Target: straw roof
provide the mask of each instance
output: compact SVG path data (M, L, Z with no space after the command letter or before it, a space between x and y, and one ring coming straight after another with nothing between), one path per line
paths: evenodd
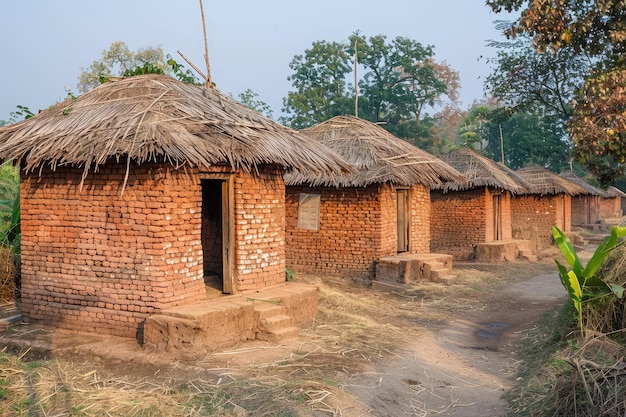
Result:
M391 134L376 124L351 116L339 116L300 131L305 135L332 149L356 167L357 172L336 176L322 175L296 169L285 176L285 184L290 185L308 184L312 186L366 186L372 184L389 182L394 184L408 186L412 184L421 184L429 186L450 181L461 181L465 178L451 167L432 155Z
M514 171L507 167L477 153L468 148L462 148L440 156L440 158L465 176L467 180L463 182L449 182L432 188L442 190L445 192L465 190L481 187L491 187L502 190L508 191L514 194L522 194L528 192L529 184Z
M548 195L565 194L574 196L579 195L588 194L587 190L581 186L558 175L538 165L531 165L520 169L516 172L531 185L530 194Z
M573 182L582 187L587 191L585 194L590 195L600 196L605 194L605 192L599 188L589 184L581 178L577 176L571 171L565 171L558 174L563 178L567 179L569 181Z
M250 171L266 163L308 171L333 173L352 170L351 166L334 153L297 132L281 125L238 103L215 88L210 89L183 83L165 75L143 75L106 83L75 99L69 99L27 120L0 129L0 160L22 160L27 170L36 170L47 165L54 170L57 166L68 165L83 166L85 175L91 169L95 170L112 157L135 163L166 161L177 167L182 165L205 166L224 164Z
M602 197L607 198L626 197L626 193L625 193L619 189L613 186L609 186L605 192L604 190Z

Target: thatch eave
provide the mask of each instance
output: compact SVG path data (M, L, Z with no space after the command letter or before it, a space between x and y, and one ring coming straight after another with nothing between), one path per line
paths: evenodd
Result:
M442 160L465 176L466 180L458 182L448 182L441 185L434 186L433 189L443 191L444 193L452 191L465 191L478 188L486 187L510 192L513 194L523 194L527 192L530 185L514 171L507 167L466 148L462 148L440 156Z
M537 165L531 165L520 169L516 172L532 186L527 194L531 194L543 196L552 195L564 194L572 196L587 194L587 191L579 185L562 177L557 174Z
M0 160L21 160L26 171L36 171L45 166L52 167L68 165L82 166L87 172L114 158L140 164L148 162L166 161L177 167L185 165L203 167L225 163L235 168L251 172L261 165L277 165L285 168L330 174L353 171L351 165L333 152L293 130L280 125L224 95L215 88L208 89L183 83L163 75L143 75L106 83L75 99L68 99L29 119L0 129Z
M421 184L429 187L449 181L461 181L465 178L451 167L439 159L401 139L397 138L379 126L353 116L338 116L301 131L302 134L331 149L357 168L353 173L331 175L299 170L295 170L285 176L285 183L292 186L300 185L336 187L364 187L374 184L388 183L401 186L410 186L414 184Z

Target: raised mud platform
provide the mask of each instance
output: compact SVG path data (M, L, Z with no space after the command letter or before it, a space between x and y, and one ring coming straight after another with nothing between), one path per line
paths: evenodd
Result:
M233 346L242 341L259 339L276 342L286 338L298 336L298 326L305 325L313 320L317 313L318 293L317 287L307 284L290 282L283 285L256 292L226 296L173 308L151 316L145 321L143 345L145 349L158 352L179 352L183 354L198 354Z

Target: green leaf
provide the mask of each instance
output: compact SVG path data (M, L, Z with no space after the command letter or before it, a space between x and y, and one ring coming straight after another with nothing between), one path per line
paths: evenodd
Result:
M610 252L620 245L618 242L619 237L626 236L626 227L612 226L610 234L598 247L582 273L583 277L587 280L593 279L586 284L592 286L599 286L602 285L592 278L598 270ZM603 281L599 281L605 285Z
M561 251L565 259L572 269L576 276L582 276L582 266L580 261L570 241L565 234L561 231L555 226L552 226L552 233L556 243Z
M625 288L619 285L610 283L612 284L609 284L610 287L612 292L616 295L617 298L623 298Z

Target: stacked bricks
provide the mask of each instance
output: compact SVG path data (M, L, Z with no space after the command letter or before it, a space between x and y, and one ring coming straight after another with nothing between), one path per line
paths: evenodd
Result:
M279 169L269 167L253 175L249 173L239 173L234 179L235 221L235 284L238 291L256 290L277 285L285 281L285 188L281 173Z
M622 204L621 202L622 198L618 196L619 197L615 197L599 198L599 213L600 219L617 219L622 217Z
M600 196L590 195L582 195L578 196L572 197L571 206L571 219L572 225L583 225L594 224L599 218L599 209L601 208L599 204Z
M354 187L335 188L331 187L311 187L301 186L287 187L286 208L286 252L287 266L296 272L329 274L354 278L373 278L375 273L375 262L380 258L397 254L397 198L395 188L387 183L360 188ZM415 185L410 188L411 214L410 252L415 253L429 249L429 210L430 200L428 187ZM319 194L321 198L320 207L319 230L298 229L298 207L300 193Z
M431 191L431 252L451 254L456 259L466 260L473 251L472 246L485 241L487 229L487 202L486 193L484 187L471 190L444 193L439 191Z
M551 226L555 225L565 232L571 231L571 196L562 195L555 195L537 196L533 195L523 196L515 196L512 200L512 212L513 216L512 221L513 237L517 239L530 240L533 251L546 249L553 244L553 239L551 230Z
M22 173L21 191L22 267L22 307L24 320L49 324L65 328L130 337L141 337L141 324L148 315L169 307L205 299L202 267L200 182L195 173L155 164L131 165L123 194L126 171L126 163L107 163L81 181L82 169L59 167L53 172L45 169L40 173Z
M413 185L410 189L410 193L411 205L410 210L411 216L409 253L430 253L431 231L431 208L430 189L423 185Z

